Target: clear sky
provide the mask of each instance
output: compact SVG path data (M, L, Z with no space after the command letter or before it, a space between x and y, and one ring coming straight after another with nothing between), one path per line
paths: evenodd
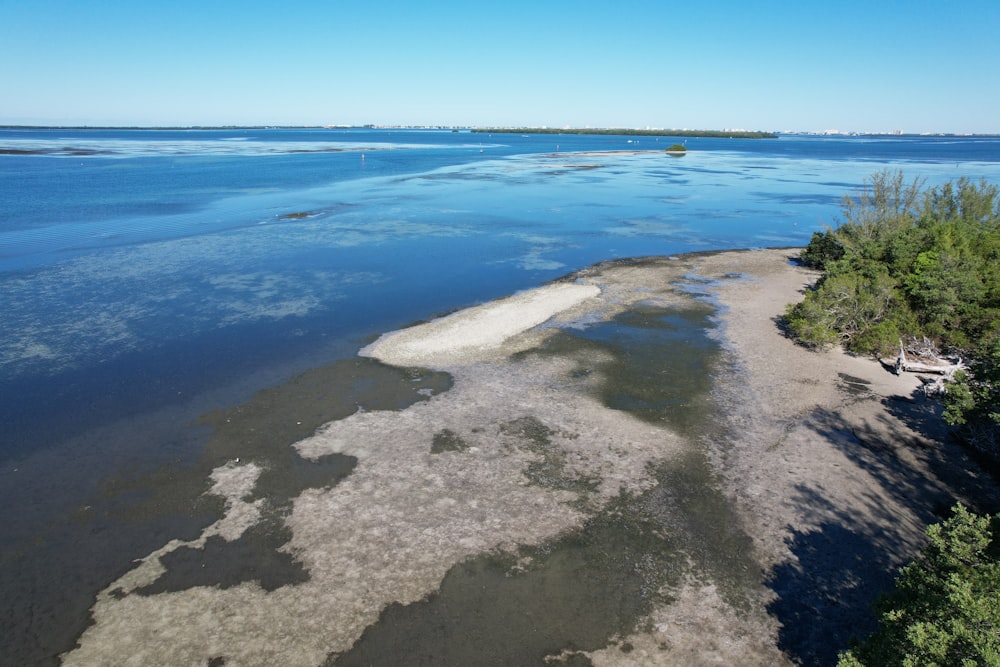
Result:
M1000 0L855 0L819 1L671 0L445 2L196 0L0 0L0 124L179 125L292 125L359 124L813 130L1000 133Z

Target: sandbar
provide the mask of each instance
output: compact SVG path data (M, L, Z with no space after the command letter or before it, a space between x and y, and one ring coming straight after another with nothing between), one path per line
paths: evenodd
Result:
M427 323L385 334L360 351L360 355L374 357L387 364L401 366L420 366L451 365L460 361L471 362L495 355L511 339L600 294L600 288L595 285L568 283L555 283L523 292L485 304L471 307Z

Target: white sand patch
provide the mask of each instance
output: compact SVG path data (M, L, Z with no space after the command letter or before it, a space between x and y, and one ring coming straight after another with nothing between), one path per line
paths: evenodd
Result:
M493 353L512 337L545 322L554 316L600 294L600 288L594 285L558 283L523 292L501 300L470 308L420 325L383 335L377 341L361 350L360 355L377 358L385 363L402 366L431 366L478 360Z
M214 483L209 492L225 499L226 505L225 513L223 518L205 530L202 536L203 540L212 535L218 535L228 541L235 541L248 529L259 521L264 499L248 502L245 498L251 494L263 469L254 463L240 465L234 461L213 470L210 476Z

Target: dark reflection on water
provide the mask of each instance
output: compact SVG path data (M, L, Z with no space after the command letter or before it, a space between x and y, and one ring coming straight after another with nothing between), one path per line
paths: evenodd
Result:
M756 197L778 201L782 203L795 204L816 204L828 206L833 206L837 204L842 200L841 196L830 194L811 194L807 193L799 194L789 194L773 192L756 192L751 194Z

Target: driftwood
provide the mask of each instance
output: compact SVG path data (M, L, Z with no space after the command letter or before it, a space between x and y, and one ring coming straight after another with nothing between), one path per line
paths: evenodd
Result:
M909 357L901 339L897 360L892 365L897 376L903 372L910 372L920 374L932 374L940 377L923 379L925 395L943 395L946 391L946 383L952 380L956 372L968 368L961 358L943 358L939 356L931 343L925 339L919 349L915 352L912 348Z

